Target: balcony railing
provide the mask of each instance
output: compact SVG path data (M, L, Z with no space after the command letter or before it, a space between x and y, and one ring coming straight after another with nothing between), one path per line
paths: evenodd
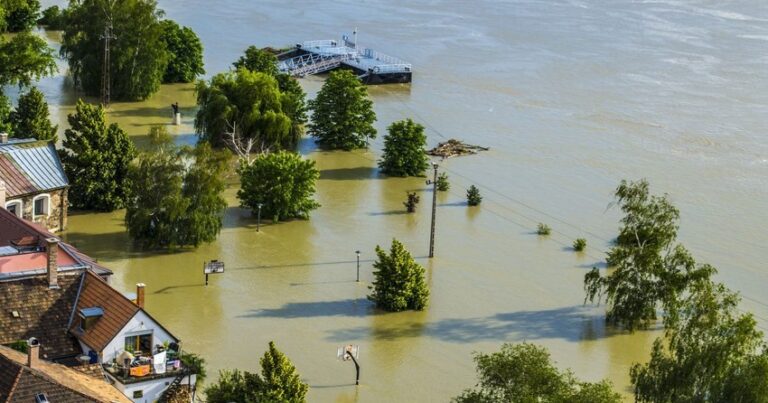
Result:
M164 370L158 371L155 365L149 359L141 360L136 360L127 367L124 364L112 363L103 364L104 371L110 376L123 384L129 384L149 381L151 380L190 375L192 371L184 366L179 359L170 360L166 361Z

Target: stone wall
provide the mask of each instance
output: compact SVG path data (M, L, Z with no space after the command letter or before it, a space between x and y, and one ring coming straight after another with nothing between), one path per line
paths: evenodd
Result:
M14 200L21 200L23 204L23 218L29 221L39 223L45 226L49 231L54 232L63 231L67 225L68 201L67 188L44 193L32 194L20 197L11 198L7 199L7 203ZM37 196L46 194L50 196L49 207L49 214L46 216L33 217L34 200Z

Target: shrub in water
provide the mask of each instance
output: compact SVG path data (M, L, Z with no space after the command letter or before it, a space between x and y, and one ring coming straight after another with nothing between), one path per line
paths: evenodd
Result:
M574 241L573 246L574 250L578 252L579 252L583 251L586 247L587 243L586 239L582 238L579 238Z
M541 223L538 224L537 233L538 235L545 236L550 235L551 231L551 229L548 225Z

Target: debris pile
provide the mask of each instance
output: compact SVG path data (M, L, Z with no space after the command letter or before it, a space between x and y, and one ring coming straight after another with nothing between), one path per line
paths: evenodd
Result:
M479 151L486 151L490 148L467 144L455 139L451 139L446 142L439 143L436 147L426 152L430 155L442 157L443 159L457 156L470 155L476 154Z

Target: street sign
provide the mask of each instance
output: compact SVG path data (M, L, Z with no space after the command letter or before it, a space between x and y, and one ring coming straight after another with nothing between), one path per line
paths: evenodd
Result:
M224 262L221 262L217 260L213 260L205 263L204 268L204 274L212 274L223 273L224 271Z

